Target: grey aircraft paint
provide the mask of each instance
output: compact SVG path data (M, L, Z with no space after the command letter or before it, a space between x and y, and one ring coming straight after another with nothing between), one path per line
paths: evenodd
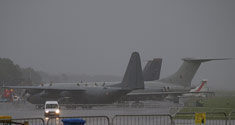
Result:
M170 77L163 78L159 80L149 81L145 81L145 89L141 90L135 90L127 94L127 96L123 97L122 100L129 100L133 101L146 100L153 100L151 99L157 100L161 100L166 99L164 98L170 95L172 96L170 97L177 97L177 96L190 90L191 88L191 82L193 78L201 64L201 63L214 60L227 60L231 58L211 59L197 59L189 58L186 58L182 59L184 62L181 66L174 74L169 76Z
M28 93L31 94L28 98L28 101L33 104L42 104L46 101L53 100L60 100L63 98L68 97L70 102L68 103L83 104L103 104L112 103L116 101L120 98L128 93L133 90L140 89L144 89L144 84L141 65L140 57L138 53L137 52L133 52L132 54L128 65L124 76L122 82L116 87L96 87L84 86L80 86L77 84L55 84L44 86L24 86L20 87L14 86L9 86L5 88L26 89Z
M143 70L143 75L144 81L148 81L159 80L160 76L161 69L162 63L162 58L155 58L155 59L148 61L144 69Z
M143 70L143 77L144 81L150 81L159 80L160 76L160 74L162 63L162 59L160 58L155 58L155 59L148 61ZM120 87L119 83L121 82L107 82L108 85L106 86L113 87Z
M170 76L159 80L160 82L173 84L178 85L185 87L189 87L191 86L191 82L197 71L202 62L205 62L215 60L226 60L230 58L213 59L197 59L189 58L185 58L181 60L185 61L184 62L178 70L177 72Z

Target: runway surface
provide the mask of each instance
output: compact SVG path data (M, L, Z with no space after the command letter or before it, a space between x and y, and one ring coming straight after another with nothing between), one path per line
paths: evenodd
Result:
M72 109L67 109L64 107L62 107L60 116L64 117L69 116L105 116L112 117L116 115L130 115L149 114L167 114L172 113L171 107L172 108L177 109L178 105L166 101L166 102L155 101L153 102L145 102L145 106L140 108L136 108L124 106L111 105L105 106L96 106L91 108L93 109L84 109L80 108ZM0 103L0 115L8 115L13 117L11 118L35 118L39 117L40 118L44 118L44 110L42 109L36 109L34 105L28 103L24 104L3 103Z

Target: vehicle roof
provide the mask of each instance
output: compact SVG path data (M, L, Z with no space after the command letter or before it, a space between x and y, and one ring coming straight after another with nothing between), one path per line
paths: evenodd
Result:
M45 104L58 104L58 102L56 101L46 101Z

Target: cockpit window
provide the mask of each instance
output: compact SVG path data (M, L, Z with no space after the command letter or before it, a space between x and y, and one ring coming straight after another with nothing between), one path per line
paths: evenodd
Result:
M58 108L58 105L56 104L47 104L46 107L47 110L49 108L52 109Z

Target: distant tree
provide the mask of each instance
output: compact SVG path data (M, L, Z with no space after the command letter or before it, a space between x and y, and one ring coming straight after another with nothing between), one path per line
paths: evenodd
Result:
M0 83L1 87L4 83L4 85L16 85L22 81L22 75L20 67L12 62L10 59L4 58L0 58Z
M37 71L36 71L32 68L20 68L18 65L14 64L12 60L5 58L0 58L0 85L25 85L40 84L41 82L41 77Z

